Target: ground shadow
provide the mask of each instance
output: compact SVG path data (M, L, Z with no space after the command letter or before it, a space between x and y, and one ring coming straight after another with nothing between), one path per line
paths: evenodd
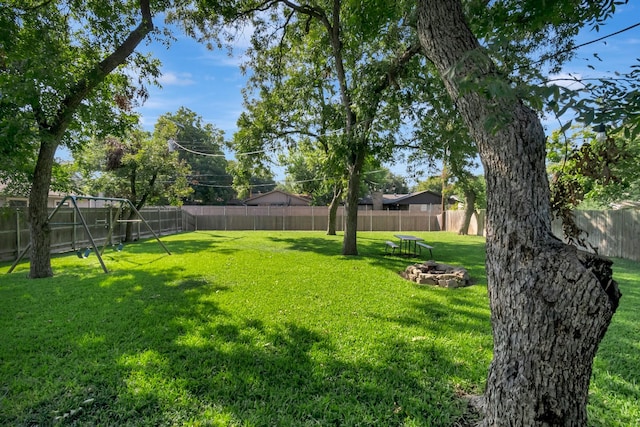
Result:
M2 371L4 401L23 401L0 414L0 425L51 425L59 417L69 423L83 425L136 425L142 420L149 425L166 425L206 419L214 424L263 425L400 425L408 418L423 426L447 424L451 412L442 408L455 404L453 386L444 378L437 378L433 365L450 372L459 369L434 343L410 343L392 340L371 344L374 353L360 359L336 359L336 346L341 345L339 335L327 333L322 327L288 322L271 322L259 317L242 317L228 310L217 300L234 289L209 277L189 276L180 271L146 272L134 269L126 272L82 279L65 275L37 282L43 291L37 298L33 292L27 305L17 293L11 297L12 309L4 311L4 324L9 317L20 321L6 330L3 346L19 346L21 342L37 343L37 353L25 354L23 359L5 365ZM65 305L66 314L53 313L47 307ZM45 330L22 328L23 324L43 325ZM23 394L37 399L20 399ZM450 401L443 401L441 396L451 396Z

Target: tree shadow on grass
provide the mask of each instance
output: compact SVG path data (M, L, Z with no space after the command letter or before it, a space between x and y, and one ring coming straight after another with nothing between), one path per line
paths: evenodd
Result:
M168 425L190 423L225 425L399 425L408 420L421 426L448 425L457 410L453 385L438 372L460 369L437 344L393 339L368 343L370 353L340 359L337 347L344 345L339 334L326 332L322 327L236 314L225 307L220 298L234 290L210 277L186 276L180 271L147 272L136 270L125 274L75 278L71 287L67 275L35 282L30 299L0 287L12 306L2 314L5 337L2 352L4 361L11 345L23 350L20 358L3 363L2 382L5 387L0 418L2 425L51 425L59 419L76 425Z
M318 235L318 237L298 236L296 234L285 234L292 237L283 237L286 235L276 236L270 236L268 239L278 245L285 245L287 249L296 251L307 252L312 252L316 254L328 256L339 256L341 253L341 248L342 242L334 236Z

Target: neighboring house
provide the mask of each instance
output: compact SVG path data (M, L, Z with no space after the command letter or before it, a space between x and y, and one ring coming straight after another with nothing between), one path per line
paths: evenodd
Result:
M28 205L28 197L26 196L9 194L5 192L6 186L0 183L0 207L5 207L26 208ZM49 191L47 207L50 208L55 208L68 194L53 191ZM100 207L105 202L84 200L81 199L77 201L79 207ZM67 200L64 205L70 205Z
M442 202L441 194L428 190L409 194L388 194L374 193L374 195L361 199L359 206L375 210L425 210L427 205L434 205L441 206ZM456 199L449 198L447 203L451 204L456 203Z
M310 206L311 200L305 196L292 194L279 190L275 190L262 194L256 195L244 200L244 204L248 206Z
M0 194L0 207L24 208L28 207L28 199L23 197L6 195L4 194Z

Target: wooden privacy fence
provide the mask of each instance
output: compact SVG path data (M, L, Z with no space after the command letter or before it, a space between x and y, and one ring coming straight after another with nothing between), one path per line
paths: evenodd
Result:
M610 257L616 257L633 260L640 261L640 211L633 209L623 210L589 211L575 211L576 224L587 233L587 241L597 249L598 254ZM553 233L560 238L563 238L561 221L553 221Z
M609 257L617 257L631 260L640 261L640 211L632 209L624 210L586 211L575 211L574 213L577 225L587 233L587 241L596 249L598 254ZM460 211L447 211L447 225L446 230L451 231L459 230L464 214ZM469 234L484 235L484 225L485 211L481 210L471 223ZM554 235L563 240L562 224L560 220L554 220L552 224L552 231Z
M18 255L29 243L29 233L26 209L17 208L0 208L0 260L14 260ZM70 208L60 208L52 219L51 234L51 249L53 253L60 253L79 250L90 246L89 237L80 222L74 209ZM116 217L114 210L107 207L79 208L87 224L90 232L97 245L102 246L106 244L118 244L124 239L126 223L115 223L110 243L106 241L109 233L109 222ZM160 235L173 234L183 230L183 215L181 209L177 207L148 207L139 211L156 234ZM136 240L142 238L153 237L152 233L138 223L133 223L132 238Z
M328 207L318 207L182 206L182 210L174 207L155 207L145 208L140 212L159 236L183 231L206 230L327 230ZM588 242L596 247L601 255L640 261L640 210L610 210L606 211L575 211L577 224L588 232ZM428 207L406 211L374 211L369 209L359 211L358 231L419 232L440 230L441 216L439 206L425 205ZM29 242L29 234L25 211L12 208L0 208L0 260L14 260L18 254ZM88 239L81 226L59 226L52 227L52 252L65 252L88 247ZM108 230L109 208L80 208L98 245L104 245ZM463 216L462 211L446 211L446 230L458 232ZM484 211L472 220L469 234L484 235ZM65 219L56 218L56 222L77 223L72 209L64 209ZM337 231L343 231L346 219L344 209L339 207L337 219ZM124 224L120 224L114 232L111 243L116 244L124 237ZM152 237L149 232L134 226L134 238ZM553 221L553 233L562 239L561 222Z
M288 206L284 207L264 206L183 206L183 210L186 212L184 230L302 230L319 231L326 230L328 226L328 207L320 206ZM359 211L358 222L358 231L435 231L440 230L437 217L440 212L440 207L436 205L423 205L424 208L406 211L380 210L363 209ZM346 218L344 207L339 207L337 214L336 227L337 231L344 231Z

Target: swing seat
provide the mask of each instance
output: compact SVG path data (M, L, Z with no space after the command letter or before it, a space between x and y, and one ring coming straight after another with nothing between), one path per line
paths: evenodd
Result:
M91 254L91 248L87 248L84 252L83 257L86 258Z
M116 251L119 252L123 249L123 245L124 246L122 242L118 244L116 248Z

